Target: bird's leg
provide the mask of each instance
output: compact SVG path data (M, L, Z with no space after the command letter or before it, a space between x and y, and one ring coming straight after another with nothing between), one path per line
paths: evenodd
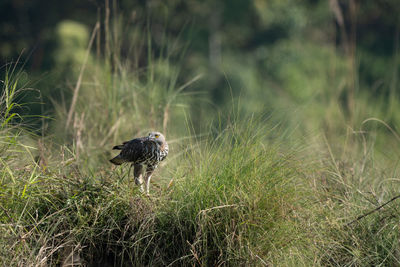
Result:
M150 180L152 175L154 171L157 166L148 166L146 170L145 179L144 178L145 182L144 180L146 187L146 193L149 194Z
M144 189L142 175L143 166L140 164L135 164L134 167L134 177L136 185L140 186L140 191L143 192L144 192Z

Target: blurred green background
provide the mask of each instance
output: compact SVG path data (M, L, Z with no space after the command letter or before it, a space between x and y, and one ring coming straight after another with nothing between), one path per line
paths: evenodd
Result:
M398 205L378 206L394 201L399 191L400 134L399 62L400 6L398 0L202 0L118 0L43 1L39 0L0 0L0 201L0 217L6 238L0 240L0 265L10 266L41 265L46 259L50 266L59 266L69 248L83 250L76 254L96 266L98 255L110 257L121 266L164 266L182 261L182 266L229 266L398 266L400 262ZM113 157L112 146L133 137L146 135L150 129L164 132L170 146L170 154L155 176L150 201L136 194L136 189L128 175L128 166L113 168L108 160ZM374 209L366 218L355 219Z
M200 80L190 85L189 91L200 93L195 104L191 105L191 111L198 121L209 118L216 110L222 110L232 102L232 97L240 96L242 109L247 112L267 114L274 113L273 118L279 121L289 121L286 117L290 113L291 123L304 122L304 129L322 126L329 129L338 127L328 118L333 117L352 126L369 115L377 116L392 124L396 124L398 116L395 111L398 95L398 59L400 6L396 0L338 1L310 0L306 1L284 0L166 1L83 1L3 0L0 4L0 60L1 72L5 71L5 65L14 61L20 56L25 69L35 83L33 87L40 89L43 105L35 105L37 93L33 92L26 100L31 103L28 113L35 114L54 114L54 108L49 99L71 101L72 89L87 50L89 38L96 22L100 22L100 32L91 50L91 57L118 55L122 60L127 59L136 72L148 66L149 53L155 58L162 57L168 61L168 67L178 69L177 83L183 84L190 77L203 76ZM358 118L361 104L373 109L377 101L384 106L379 110L385 114L365 114ZM107 19L115 21L111 30L109 35L105 34ZM103 45L109 37L111 45ZM205 109L205 105L211 105L212 109ZM364 102L358 103L360 96Z

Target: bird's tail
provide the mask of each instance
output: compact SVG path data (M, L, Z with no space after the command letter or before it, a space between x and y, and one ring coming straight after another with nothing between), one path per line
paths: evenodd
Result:
M125 162L124 158L123 160L119 155L110 160L110 162L116 165L120 165Z

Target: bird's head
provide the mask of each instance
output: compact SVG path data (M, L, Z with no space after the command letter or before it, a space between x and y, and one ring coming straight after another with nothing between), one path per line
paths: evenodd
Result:
M148 139L154 141L160 145L161 146L163 146L164 145L166 141L164 135L159 132L150 132L148 136Z

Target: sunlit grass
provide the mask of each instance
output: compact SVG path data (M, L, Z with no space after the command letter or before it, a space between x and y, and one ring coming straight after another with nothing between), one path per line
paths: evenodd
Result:
M396 157L384 158L381 152L375 154L378 138L367 131L349 132L348 136L335 138L339 143L334 143L323 137L318 142L301 144L285 135L280 135L280 129L271 125L269 120L243 115L233 110L227 117L221 116L219 123L211 123L208 133L199 137L191 133L191 126L186 126L186 138L171 140L171 152L166 162L156 171L149 198L141 195L128 174L128 166L115 168L108 164L105 144L93 150L90 144L108 143L112 138L93 134L91 129L105 127L108 122L99 118L85 121L82 128L90 142L81 142L81 157L77 155L76 143L59 145L48 139L28 147L24 128L3 116L1 135L2 140L0 206L2 236L1 243L2 265L55 265L74 261L78 264L145 265L161 266L168 265L276 265L291 266L328 265L332 266L398 264L398 236L397 221L399 214L394 203L349 225L357 217L395 196L398 191ZM392 151L386 150L388 156L397 154L398 149L392 145ZM84 111L96 116L91 103ZM122 124L117 127L128 133L130 125ZM8 106L12 108L14 99L8 97ZM387 129L389 136L395 134L394 129ZM7 85L8 90L19 87ZM10 108L5 114L14 114ZM146 94L138 94L146 100ZM13 94L9 92L2 99Z
M354 219L375 208L398 194L399 139L395 127L389 127L397 120L393 110L397 100L392 100L389 115L383 99L371 103L371 95L357 95L351 125L342 108L340 80L330 88L332 96L322 100L311 97L307 105L292 112L284 106L286 113L278 117L288 119L288 124L299 125L290 129L271 115L269 120L247 114L240 101L233 100L231 111L212 110L216 115L203 121L192 122L190 105L198 99L186 90L201 76L180 79L180 60L170 60L176 50L161 53L156 58L148 45L146 67L140 68L129 59L121 60L117 39L104 57L92 58L82 73L76 105L72 109L68 102L54 101L55 115L47 136L36 137L30 132L18 110L21 106L16 97L22 90L18 71L12 67L2 80L0 109L0 264L10 266L56 266L67 264L94 266L169 266L359 266L398 265L400 260L398 219L399 211L395 202L359 220ZM163 131L170 145L170 154L157 170L152 181L150 198L141 194L128 173L129 166L114 167L108 162L113 144L147 133L150 129ZM282 80L287 72L296 79L285 85L295 93L302 75L291 75L298 70L295 64L281 70ZM322 96L326 96L329 79L320 74L313 83ZM308 93L298 99L309 97L314 89L310 87ZM329 51L320 55L336 57ZM310 73L318 64L309 64ZM67 123L68 114L72 114L71 123Z
M290 223L293 212L298 208L296 201L300 195L301 182L295 177L302 171L292 156L281 154L279 146L264 139L269 128L259 127L256 122L249 121L242 126L237 122L222 131L214 138L209 137L202 141L190 141L181 146L186 150L169 164L175 167L161 173L171 175L174 181L169 187L161 183L161 189L155 189L149 199L140 194L126 174L119 169L114 171L101 169L88 175L84 166L78 166L70 161L75 155L66 156L65 161L44 170L33 163L30 171L11 172L17 179L4 178L4 194L9 197L1 203L11 229L7 238L15 238L8 249L15 249L14 256L7 258L10 262L19 264L25 261L37 264L43 261L54 265L60 259L65 260L67 251L76 249L79 256L88 263L97 264L108 261L139 265L192 264L208 265L223 264L247 264L268 261L273 252L299 240L291 238L297 231ZM22 236L25 246L20 247Z

